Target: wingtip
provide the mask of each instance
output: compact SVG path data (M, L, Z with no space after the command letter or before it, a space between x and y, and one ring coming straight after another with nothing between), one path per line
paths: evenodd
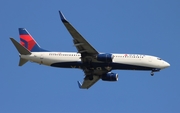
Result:
M62 22L68 22L65 17L61 11L59 11L60 17Z
M15 40L14 38L10 37L9 37L12 42Z
M79 89L80 87L80 90L82 85L80 81L77 81Z

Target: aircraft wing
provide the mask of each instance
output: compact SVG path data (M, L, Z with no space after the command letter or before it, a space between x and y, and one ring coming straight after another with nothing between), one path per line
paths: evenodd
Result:
M83 84L82 84L78 81L79 88L84 89L88 89L89 88L97 82L100 78L99 76L95 76L94 74L93 79L94 80L88 80L90 79L86 76L84 79Z
M82 34L79 34L77 30L69 23L62 13L62 12L59 11L60 16L61 20L71 35L72 36L74 40L73 39L74 44L76 47L79 53L83 53L94 54L98 54L98 53L84 38L80 35Z
M78 53L81 53L81 59L82 63L84 63L85 64L83 68L83 70L85 74L86 75L84 79L83 84L81 84L78 80L79 87L82 89L87 89L89 88L99 80L101 75L103 74L101 73L108 73L100 70L98 72L94 72L94 70L91 70L91 69L90 65L85 65L88 64L91 62L100 62L98 61L94 58L97 54L99 54L96 49L93 48L83 37L68 21L64 16L62 13L62 12L59 11L60 16L61 20L73 38L73 42L78 51ZM91 80L88 78L93 77L93 79Z

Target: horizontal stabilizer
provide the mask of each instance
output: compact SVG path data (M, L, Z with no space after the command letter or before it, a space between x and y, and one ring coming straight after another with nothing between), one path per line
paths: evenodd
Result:
M21 58L20 58L19 62L19 66L21 66L25 64L27 61L28 63L28 60Z
M12 38L10 38L10 39L18 51L21 55L30 55L32 53L24 47L15 40Z

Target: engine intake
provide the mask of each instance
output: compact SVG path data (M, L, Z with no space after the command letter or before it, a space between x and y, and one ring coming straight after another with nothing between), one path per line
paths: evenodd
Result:
M97 56L97 60L100 61L108 62L112 62L113 58L114 58L112 54L106 53L104 54L98 54Z
M119 74L110 72L101 76L103 77L101 79L104 81L118 81L118 75Z

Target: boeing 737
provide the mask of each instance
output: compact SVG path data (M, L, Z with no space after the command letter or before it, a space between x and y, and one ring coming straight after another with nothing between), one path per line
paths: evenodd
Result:
M73 39L74 46L77 48L77 52L52 52L44 49L40 47L38 43L35 40L25 28L19 28L20 42L19 44L15 39L11 38L10 39L18 51L19 53L20 58L19 65L20 66L24 65L27 61L29 61L44 65L61 68L74 68L83 70L85 75L84 80L82 84L78 81L79 88L84 89L88 89L100 79L104 81L118 81L118 74L110 71L115 70L135 70L150 71L152 76L154 75L154 72L157 72L161 70L170 66L171 65L167 62L158 57L149 55L133 54L123 54L107 53L103 53L99 52L86 41L83 37L68 21L60 11L59 12L61 21L65 26L71 35Z

